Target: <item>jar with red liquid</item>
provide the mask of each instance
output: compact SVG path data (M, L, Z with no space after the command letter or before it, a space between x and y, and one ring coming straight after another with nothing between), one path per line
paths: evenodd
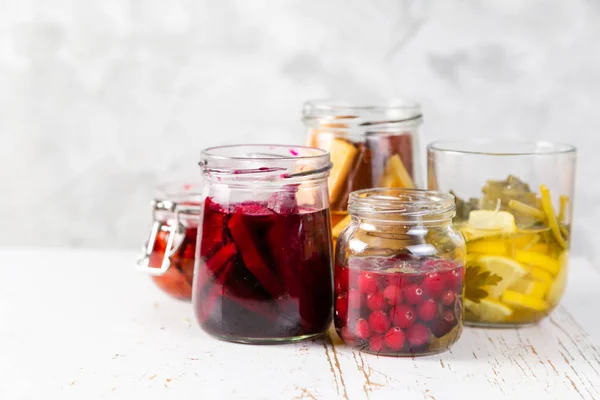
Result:
M202 153L200 165L202 169L205 183L193 289L193 304L196 317L202 329L214 337L222 340L245 343L284 343L313 338L324 333L331 323L333 308L332 248L327 189L327 179L331 166L328 153L321 149L276 145L233 145L206 149Z
M151 202L152 208L153 224L148 238L143 248L143 253L137 263L138 269L150 274L154 283L166 293L178 299L190 301L192 296L192 286L199 216L201 208L201 188L197 185L182 183L169 183L159 187L155 199Z
M347 214L349 194L353 191L376 187L395 188L421 188L421 184L418 139L418 129L422 122L422 114L420 104L405 100L393 100L377 103L360 103L326 99L306 101L303 110L303 121L306 127L305 145L324 149L330 152L330 158L333 165L329 178L328 186L332 216L333 235L335 239L350 222L350 218Z
M350 196L349 211L353 221L341 234L336 247L335 278L335 311L334 318L336 330L344 342L364 352L392 356L408 356L434 354L448 349L461 335L463 324L463 308L465 241L452 224L455 208L453 196L432 191L378 188L353 192Z

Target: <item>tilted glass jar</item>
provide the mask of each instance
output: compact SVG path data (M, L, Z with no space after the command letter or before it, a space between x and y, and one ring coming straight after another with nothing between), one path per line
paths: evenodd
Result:
M331 166L328 153L320 149L274 145L238 145L210 148L203 151L200 162L205 180L204 199L198 241L193 293L193 305L198 322L204 331L221 340L248 343L283 343L307 339L323 334L332 321L333 289L329 204L327 193L327 178Z
M572 145L544 141L534 142L504 139L473 139L433 142L428 147L428 181L430 189L448 191L455 195L457 212L454 222L467 241L467 279L465 283L465 320L466 324L490 327L510 327L538 322L546 316L558 305L566 287L571 230L577 151Z
M201 186L185 183L168 183L159 187L155 198L152 202L152 210L153 222L150 234L143 248L143 253L137 263L138 269L151 275L155 284L168 294L182 300L191 300L196 244L199 216L201 208Z
M351 192L348 210L353 221L340 234L336 248L335 269L335 327L340 337L348 344L362 351L381 355L398 356L432 354L446 350L458 339L462 331L463 319L462 307L465 253L465 241L451 223L455 210L453 196L432 191L378 188Z
M375 187L417 188L421 186L418 138L418 129L422 121L422 114L420 105L412 101L394 100L381 104L360 104L335 100L313 100L305 102L303 110L303 121L307 129L305 145L329 151L333 167L329 177L329 192L332 214L333 235L335 239L350 220L347 214L347 206L350 192Z

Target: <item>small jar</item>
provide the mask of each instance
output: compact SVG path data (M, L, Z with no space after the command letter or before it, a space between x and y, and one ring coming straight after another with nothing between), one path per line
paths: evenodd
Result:
M395 100L380 104L359 104L334 100L313 100L305 102L303 112L303 121L307 129L304 145L329 150L333 167L330 174L328 186L332 215L333 234L335 239L351 219L347 216L347 207L350 192L375 187L404 188L421 188L420 166L418 155L418 129L422 121L421 105L411 101Z
M465 296L465 324L486 327L513 327L535 323L546 317L560 302L567 282L577 151L572 145L547 142L532 142L504 139L474 139L433 142L428 147L428 181L430 189L451 192L455 195L457 212L454 223L465 238L467 245Z
M205 180L204 196L193 290L193 305L198 322L204 331L221 340L246 343L284 343L312 338L323 334L331 323L333 303L333 288L329 207L327 191L327 178L331 165L327 151L312 148L271 145L238 145L204 149L200 163Z
M166 293L178 299L190 301L192 296L192 288L199 215L201 208L201 189L198 185L175 183L169 183L158 188L156 198L151 202L153 222L150 234L143 248L143 253L137 263L138 269L150 274L154 283Z
M463 324L463 300L465 243L460 234L451 224L455 209L453 196L432 191L378 188L353 192L350 196L349 210L352 220L349 226L341 233L337 244L335 268L335 326L339 336L349 345L368 353L392 356L407 356L433 354L447 350L461 335Z

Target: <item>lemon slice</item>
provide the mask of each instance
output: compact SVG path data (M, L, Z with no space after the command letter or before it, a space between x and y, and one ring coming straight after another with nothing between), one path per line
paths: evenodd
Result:
M502 295L502 302L510 306L522 308L537 311L546 311L549 307L547 302L543 300L514 291L510 290L506 290Z
M481 253L489 255L506 255L507 251L506 242L500 239L484 239L475 241L467 243L467 253Z
M508 319L513 314L513 309L508 306L497 301L487 298L483 298L479 304L467 299L464 300L464 307L477 316L481 321L492 322L502 322Z
M553 279L551 275L547 272L546 271L539 268L533 267L528 267L528 270L532 278L538 281L540 281L548 283L552 283Z
M561 266L559 271L548 293L547 298L548 303L553 306L557 305L565 290L567 282L568 259L568 255L566 251L563 251L559 258L559 262Z
M507 257L490 255L488 256L482 256L478 257L477 262L483 269L499 276L503 279L495 285L486 287L486 290L491 298L499 298L504 291L528 274L530 272L519 263Z
M523 279L515 283L510 289L523 294L536 298L543 299L546 295L550 286L549 282L536 281L527 279Z
M494 235L509 233L514 233L517 229L513 215L511 213L504 211L478 210L474 210L469 213L469 218L467 223L461 231L467 241Z
M515 259L521 263L537 267L542 269L554 275L558 273L560 269L560 265L559 261L547 255L531 251L517 251L515 255Z

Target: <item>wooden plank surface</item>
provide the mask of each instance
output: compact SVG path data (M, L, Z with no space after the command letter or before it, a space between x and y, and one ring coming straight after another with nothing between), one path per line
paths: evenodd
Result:
M379 357L354 351L341 343L334 332L321 340L286 346L256 346L231 344L211 339L197 327L189 304L170 299L153 286L147 277L131 269L136 252L4 249L0 253L0 360L0 399L62 398L67 399L166 399L391 399L502 399L600 399L600 326L596 309L599 302L600 275L584 259L574 259L566 296L561 306L547 319L537 326L503 330L467 329L450 351L434 356L414 358Z

